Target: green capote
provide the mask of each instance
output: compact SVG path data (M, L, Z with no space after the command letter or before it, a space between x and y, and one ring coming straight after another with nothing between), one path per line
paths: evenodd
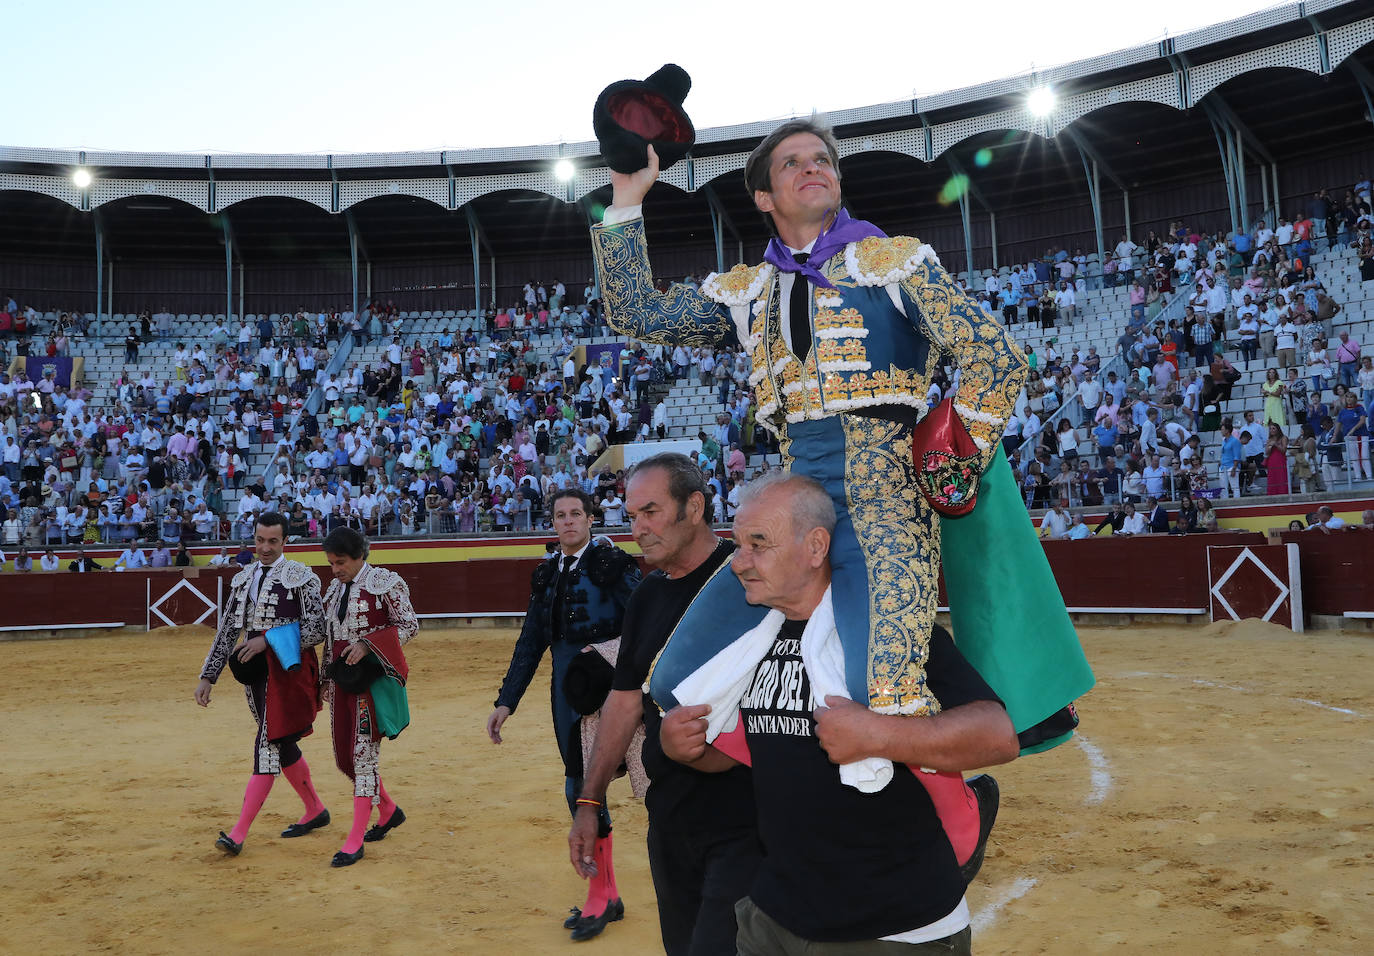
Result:
M395 739L410 723L407 689L395 678L385 675L376 679L369 688L378 730L389 739Z
M1004 453L999 447L981 481L976 505L968 515L941 519L942 561L953 635L960 651L1001 698L1018 734L1051 716L1093 687L1096 683ZM1023 753L1046 751L1070 738L1072 732L1028 748Z

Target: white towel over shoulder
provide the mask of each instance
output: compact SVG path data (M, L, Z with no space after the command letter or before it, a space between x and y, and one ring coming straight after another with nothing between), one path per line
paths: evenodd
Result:
M674 688L674 697L682 704L709 704L712 709L707 718L707 741L713 741L720 733L733 731L738 721L739 705L758 665L768 654L785 618L781 612L772 609L757 626L735 640ZM851 699L846 689L843 651L835 625L831 591L829 587L805 627L801 640L801 652L815 701L822 706L826 696L839 696ZM891 760L873 757L839 766L841 782L866 793L878 792L891 780L893 773Z

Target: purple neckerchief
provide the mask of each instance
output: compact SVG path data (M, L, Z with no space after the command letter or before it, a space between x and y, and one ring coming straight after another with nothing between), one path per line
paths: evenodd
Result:
M825 230L817 237L808 261L803 264L796 261L786 245L777 236L770 240L764 258L782 271L800 273L815 285L833 289L833 284L824 277L819 267L850 243L869 237L886 237L885 233L873 224L866 221L852 219L845 210L841 209L829 229Z

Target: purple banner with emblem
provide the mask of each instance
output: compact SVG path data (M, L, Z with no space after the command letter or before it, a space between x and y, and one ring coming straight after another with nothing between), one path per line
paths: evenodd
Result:
M74 370L74 359L66 356L46 357L29 356L25 358L25 370L29 379L36 384L44 378L49 372L53 373L53 383L67 388L72 387Z
M586 364L590 367L603 363L603 357L610 356L604 362L612 369L612 374L618 376L619 372L619 355L625 348L625 342L612 342L585 346Z

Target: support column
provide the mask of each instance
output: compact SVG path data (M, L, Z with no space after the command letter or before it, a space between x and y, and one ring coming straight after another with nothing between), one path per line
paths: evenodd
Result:
M92 217L96 242L96 306L95 310L96 320L96 339L103 344L103 301L104 279L103 272L104 242L99 211L92 211Z
M1366 105L1366 114L1372 123L1374 123L1374 98L1371 97L1370 87L1361 77L1360 73L1356 72L1357 83ZM1351 56L1346 62L1347 67L1353 71L1357 65Z
M721 273L725 272L724 259L724 235L719 216L713 203L708 203L708 210L711 220L716 258L716 272Z
M363 257L370 276L371 260L354 217L350 209L343 211L349 233L352 289L352 309L355 316L359 315L360 298L359 293L359 254Z
M1234 217L1236 231L1248 230L1251 218L1246 171L1246 150L1255 157L1257 164L1274 163L1274 157L1265 145L1233 110L1219 93L1213 91L1200 104L1210 120L1217 135L1228 177L1228 183L1234 195ZM1262 183L1264 191L1260 204L1265 209L1269 200L1267 183Z
M468 225L473 261L474 277L474 299L475 309L483 310L481 291L481 247L485 238L484 232L472 206L469 204L464 207L465 218ZM492 261L491 290L494 299L496 291L495 280L495 258L493 253ZM489 253L491 253L490 244L487 243Z
M1247 183L1244 145L1239 135L1233 135L1236 158L1235 163L1236 173L1235 173L1239 196L1239 204L1241 212L1240 228L1248 233L1250 220L1249 216Z
M1106 249L1103 222L1100 183L1100 173L1098 163L1094 159L1092 167L1092 181L1093 201L1095 216L1095 232L1098 249L1098 267L1099 273L1106 261Z
M999 270L999 262L997 237L995 213L989 210L988 215L989 215L990 231L992 254L992 267L994 271Z
M970 291L975 291L973 259L973 247L971 227L970 207L967 189L960 194L959 202L965 241L966 263L966 273L968 277L968 284Z
M224 238L226 275L226 324L230 321L233 314L233 239L227 216L220 216ZM242 280L242 274L240 270L240 303L242 298L241 284Z
M724 251L724 243L726 232L736 240L739 252L736 262L744 262L742 235L723 206L711 184L707 183L701 190L707 200L715 241L717 258L716 271L723 274L727 268Z
M1129 238L1132 232L1131 209L1128 189L1122 191L1124 219L1124 229L1125 235Z
M474 309L481 310L481 270L480 247L474 235L470 235L472 256L474 284Z
M351 274L352 310L355 317L359 315L359 281L358 258L358 243L356 235L350 227L350 252Z
M995 216L993 208L951 151L945 155L945 161L956 180L964 184L959 199L964 228L968 263L967 270L971 274L973 270L973 249L971 223L971 202L976 201L989 215L990 220L993 270L998 268L998 258L996 237Z
M1232 156L1229 147L1229 134L1215 118L1211 118L1213 128L1223 168L1224 181L1227 194L1228 206L1233 232L1240 232L1238 224L1237 194L1233 177Z
M1273 205L1277 215L1282 215L1282 211L1281 196L1279 188L1278 168L1276 162L1270 164L1270 180L1273 196Z
M1090 160L1087 154L1080 148L1080 157L1084 170L1094 223L1094 230L1098 252L1099 270L1105 262L1105 248L1103 230L1103 222L1100 195L1100 182L1098 168L1096 160Z

